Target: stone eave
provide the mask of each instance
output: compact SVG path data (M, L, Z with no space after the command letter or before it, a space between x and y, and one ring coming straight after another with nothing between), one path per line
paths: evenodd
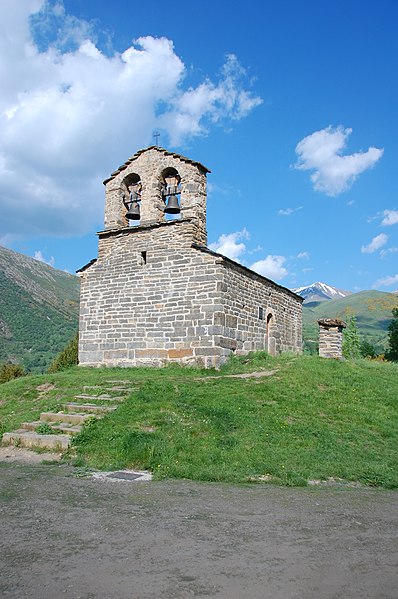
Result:
M209 173L211 172L208 168L199 162L195 161L177 153L169 151L163 148L156 146L150 146L150 147L142 149L138 151L122 165L110 175L110 177L104 180L103 183L105 185L114 178L121 172L127 168L130 164L142 154L146 152L151 150L155 150L162 153L166 156L171 156L189 164L196 166L204 172Z
M252 277L257 279L261 281L264 281L281 290L288 293L292 297L299 300L303 304L304 299L289 289L278 284L264 276L259 274L252 270L221 254L209 249L208 247L203 246L193 243L192 248L212 255L215 257L220 258L227 263L244 272Z
M88 269L89 268L96 262L97 262L97 258L96 258L94 259L93 259L89 262L76 271L76 274L81 273Z
M151 229L159 228L194 222L197 219L191 218L183 218L174 220L159 222L153 222L145 224L133 226L129 226L120 228L107 229L97 232L97 235L101 238L116 236L120 234L129 234L141 231L145 231Z

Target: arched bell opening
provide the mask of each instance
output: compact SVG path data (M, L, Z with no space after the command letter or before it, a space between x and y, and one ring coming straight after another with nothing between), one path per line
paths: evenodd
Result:
M273 313L268 313L266 320L266 348L269 355L276 356L276 340L274 335L275 327L275 319Z
M166 220L175 220L181 218L181 178L177 170L171 167L169 167L163 171L161 175L162 191L162 197L164 204L164 214Z
M141 210L140 205L141 201L142 185L140 177L137 173L132 173L123 180L123 190L122 197L123 203L127 211L125 215L127 222L130 226L134 225L138 225L141 217Z

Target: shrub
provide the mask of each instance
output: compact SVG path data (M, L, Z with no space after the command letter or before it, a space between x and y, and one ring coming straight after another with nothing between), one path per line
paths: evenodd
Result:
M78 332L70 341L67 345L54 360L48 369L48 373L53 373L61 371L76 365L78 364Z
M360 345L360 353L362 357L369 358L375 358L377 354L375 347L369 342L367 340L363 340Z
M26 374L22 366L18 364L7 363L2 365L0 369L0 383L4 383L16 378L21 377L26 375Z
M342 348L343 356L348 359L353 359L361 357L360 348L360 343L357 326L356 319L354 316L351 316L347 323L347 327L344 332L343 340L343 344Z

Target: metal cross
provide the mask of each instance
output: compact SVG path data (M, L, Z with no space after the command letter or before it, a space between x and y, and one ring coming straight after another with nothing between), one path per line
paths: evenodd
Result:
M153 135L153 136L155 139L155 145L158 146L158 142L160 135L160 133L159 132L155 132Z

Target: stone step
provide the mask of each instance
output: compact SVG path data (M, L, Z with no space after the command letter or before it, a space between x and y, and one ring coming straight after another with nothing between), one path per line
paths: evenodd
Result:
M19 431L4 433L2 437L2 443L5 445L13 445L19 447L24 447L28 448L37 447L52 449L58 451L66 449L70 446L71 440L70 435L60 434L47 434L41 435L32 431L23 431L19 430Z
M76 395L74 399L96 400L107 401L114 401L118 402L123 401L127 398L124 396L118 396L104 395L100 395L94 396L96 395L80 394L82 395Z
M100 386L89 386L87 385L83 387L83 391L90 390L114 391L125 392L123 393L128 393L129 389L126 389L126 387L122 386L102 387Z
M51 428L55 431L59 431L68 435L72 435L77 434L82 431L82 426L80 425L72 425L68 423L62 422L63 423L52 425L50 424Z
M82 426L78 425L74 425L70 423L64 422L58 422L56 423L48 422L48 424L52 430L62 432L68 434L77 434L82 430ZM22 429L30 431L35 431L41 425L43 425L43 421L35 421L31 422L22 423Z
M72 402L64 405L65 410L68 412L84 412L98 414L102 414L116 410L118 406L105 406L94 404L81 404Z
M51 412L44 412L40 414L40 421L44 422L59 423L83 424L87 420L91 418L96 416L92 414L80 413L71 413L57 412L59 413Z

